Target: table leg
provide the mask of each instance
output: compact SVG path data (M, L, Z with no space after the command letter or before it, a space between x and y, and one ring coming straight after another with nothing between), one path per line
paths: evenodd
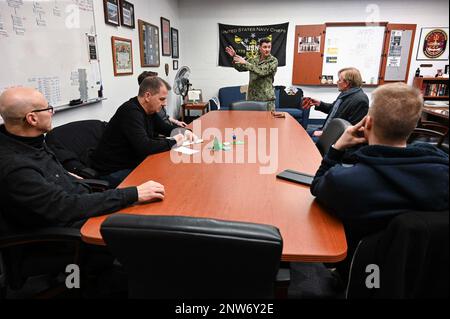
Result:
M183 105L182 107L182 122L184 122L185 118L185 109Z

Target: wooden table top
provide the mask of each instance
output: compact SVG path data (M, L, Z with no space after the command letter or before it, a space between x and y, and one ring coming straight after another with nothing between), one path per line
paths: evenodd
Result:
M437 116L448 120L449 118L449 108L448 106L444 107L429 107L425 106L423 109L423 112L429 114Z
M194 122L194 133L203 138L206 142L192 146L201 152L194 155L179 155L175 151L166 152L150 156L139 165L124 181L119 187L138 185L149 180L157 181L165 185L166 195L163 201L129 207L119 212L135 214L192 216L234 221L250 222L273 225L279 228L284 242L282 257L283 261L337 262L346 258L347 248L344 230L340 221L330 215L319 206L310 193L309 187L275 178L276 174L286 169L292 169L314 175L321 162L321 155L304 129L288 114L283 118L273 118L269 112L241 111L211 111ZM89 244L104 245L100 232L100 227L107 215L88 219L81 231L83 240ZM238 141L244 141L245 145L232 145L232 150L213 152L209 149L215 135L223 142L227 141L232 142L232 130L234 130ZM253 142L249 132L258 132L257 143ZM245 154L245 163L238 162L238 154ZM261 169L267 169L271 174L261 174ZM174 158L185 161L184 163L174 163ZM272 154L270 161L262 155ZM253 153L256 143L259 149ZM247 135L239 129L246 130ZM216 128L216 133L210 130ZM220 133L225 137L220 139Z

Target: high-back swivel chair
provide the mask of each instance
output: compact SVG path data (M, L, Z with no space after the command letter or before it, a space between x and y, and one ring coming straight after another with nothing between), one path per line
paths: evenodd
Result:
M58 159L67 170L84 178L94 179L98 177L98 173L90 167L90 162L89 158L90 154L97 146L106 128L107 123L99 120L83 120L69 123L55 128L46 134L46 143L55 154Z
M384 230L372 235L364 237L360 242L353 256L347 291L347 298L352 299L386 298L393 299L432 298L448 298L449 237L449 210L438 212L426 211L418 212L408 211L401 214L392 219Z
M232 102L230 106L230 110L241 111L267 111L267 102L255 101L240 101L236 102Z
M170 216L153 216L117 214L111 216L102 224L101 231L104 240L111 252L123 266L128 276L130 298L273 298L275 283L281 257L283 242L277 227L265 225L198 218Z
M322 156L325 156L329 149L339 138L344 132L347 127L352 125L348 121L338 118L336 118L331 120L327 127L323 132L316 144Z

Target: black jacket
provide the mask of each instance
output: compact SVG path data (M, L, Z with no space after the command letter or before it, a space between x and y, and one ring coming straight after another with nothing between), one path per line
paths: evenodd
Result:
M404 148L375 145L362 147L352 155L352 163L342 163L344 152L339 152L331 147L324 159L311 185L311 191L320 203L344 222L350 251L361 238L385 228L391 219L403 211L415 210L420 211L440 211L448 209L449 193L449 162L448 155L428 144L415 144Z
M79 180L68 174L45 144L40 148L33 147L8 136L5 132L4 126L0 126L0 213L4 223L0 222L0 232L35 229L44 227L59 226L70 226L74 223L82 221L91 217L113 212L136 202L138 198L136 187L122 189L108 190L102 193L92 193L90 187Z
M357 89L352 89L348 91L341 93L338 98L342 98L342 102L339 106L339 108L333 118L340 118L348 121L353 125L357 124L360 121L365 117L368 111L369 105L369 100L367 96L360 87ZM328 114L328 118L333 107L337 100L332 103L321 102L320 105L316 107L316 110L321 111Z
M159 137L159 133L165 136L170 136L174 129L180 130L178 127L165 123L157 113L151 115L147 115L135 96L120 106L108 124L105 132L97 148L92 155L93 167L102 174L107 174L126 169L133 169L149 155L169 150L177 143L174 141Z

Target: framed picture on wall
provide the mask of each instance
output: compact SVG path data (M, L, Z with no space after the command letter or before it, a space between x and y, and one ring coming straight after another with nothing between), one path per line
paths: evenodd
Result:
M160 65L159 37L159 27L156 26L142 20L138 20L139 35L140 49L140 58L142 67L159 67Z
M104 4L104 11L105 23L116 26L119 26L119 5L118 0L103 0Z
M449 27L425 27L421 29L420 40L417 53L416 60L448 60L449 56L449 41L448 43Z
M134 5L127 1L123 0L121 0L120 3L120 9L121 25L124 26L135 29L135 20Z
M178 64L178 60L173 60L173 70L178 70L179 66Z
M114 73L115 76L129 75L133 74L133 63L132 44L132 40L113 36L111 39L112 46Z
M172 58L179 58L179 34L177 29L173 28L171 28L171 36L172 54Z
M170 26L170 22L168 19L161 17L161 29L162 49L162 55L165 56L171 56L171 36L170 32L171 30Z

